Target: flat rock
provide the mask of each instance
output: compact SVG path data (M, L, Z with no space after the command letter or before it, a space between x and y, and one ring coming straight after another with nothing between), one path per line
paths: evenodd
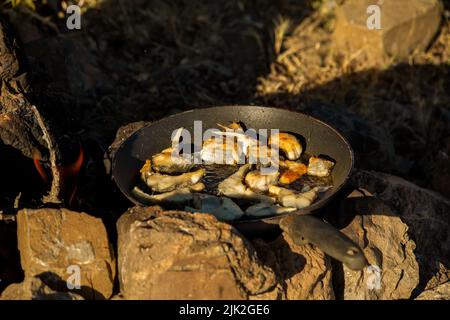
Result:
M356 170L351 179L353 184L365 189L384 202L408 225L408 232L415 242L417 246L415 253L420 266L421 283L417 290L417 293L444 283L450 279L450 242L449 223L450 201L439 194L433 191L422 188L399 177L372 171Z
M450 300L450 282L447 282L435 288L422 292L416 299L417 300Z
M368 300L387 299L409 299L413 291L419 284L419 266L414 252L416 245L414 241L410 239L408 232L408 226L381 201L369 195L362 197L351 195L350 199L355 196L354 206L353 210L358 213L342 231L351 239L362 248L370 266L361 271L352 271L344 265L339 289L343 294L343 299L364 299Z
M300 246L295 244L288 234L284 233L274 241L268 242L258 239L253 242L261 259L275 271L281 287L278 297L279 299L296 300L331 300L335 299L332 282L332 270L330 258L321 251L308 244Z
M112 293L115 270L115 261L112 249L109 243L106 230L101 220L84 213L75 212L65 209L24 209L18 212L17 222L18 244L21 256L21 264L27 278L39 275L49 286L62 290L67 289L67 281L73 273L68 270L69 266L79 266L80 270L81 290L74 289L75 292L87 298L101 299L110 297Z
M117 223L118 237L118 257L119 277L121 293L125 299L249 299L261 295L266 296L276 289L277 283L275 274L271 269L260 262L253 247L231 225L220 222L211 215L176 211L164 211L159 207L134 207L120 217Z
M338 6L336 10L337 21L335 31L335 39L337 46L353 52L361 50L371 56L373 55L392 56L402 60L406 59L414 51L422 51L427 48L439 28L442 10L442 3L438 0L386 0L382 1L362 0L347 0L342 6ZM380 10L381 29L369 29L366 24L371 13L367 13L367 8L374 4L379 6Z
M72 292L59 292L54 290L49 287L38 277L25 278L24 282L17 284L12 284L6 288L0 297L0 300L85 300L82 296Z

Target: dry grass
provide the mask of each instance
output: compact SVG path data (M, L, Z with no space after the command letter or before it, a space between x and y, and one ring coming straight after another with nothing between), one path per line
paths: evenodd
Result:
M316 9L310 16L294 27L288 37L284 31L281 49L275 48L276 56L270 67L270 73L259 78L256 94L264 104L302 110L305 105L318 102L341 106L383 127L392 135L399 159L398 168L386 168L386 171L402 174L409 179L429 187L434 174L438 175L443 169L435 165L435 156L439 153L449 154L447 140L450 133L449 125L450 87L450 37L449 6L447 1L446 5L447 11L439 34L428 51L411 54L408 63L396 64L393 59L368 57L362 50L346 54L333 49L332 34L334 27L334 18L331 10ZM280 33L275 28L275 34ZM279 23L280 26L288 25Z

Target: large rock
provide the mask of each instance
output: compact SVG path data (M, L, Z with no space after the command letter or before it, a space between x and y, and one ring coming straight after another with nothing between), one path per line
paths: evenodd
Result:
M17 284L12 284L6 288L0 297L0 300L83 300L83 297L75 293L71 292L59 292L54 290L49 287L38 277L29 277L24 280L24 282Z
M440 0L390 0L378 1L380 11L381 29L368 29L367 20L370 15L366 9L371 5L376 5L377 1L369 0L348 0L341 6L337 7L336 12L337 22L335 32L335 38L337 46L353 52L361 50L371 56L393 56L399 59L405 59L415 50L421 51L427 48L439 28L441 18L442 6Z
M4 18L0 16L0 82L3 80L8 80L12 78L17 74L19 70L18 49L18 43L16 39L12 36L12 31L10 26L6 22Z
M273 242L267 242L258 239L254 241L258 254L265 263L270 266L276 273L282 289L279 295L278 299L299 300L329 300L334 299L334 294L332 282L332 271L330 258L321 251L308 244L300 246L295 244L288 234L284 233Z
M114 157L116 152L123 142L129 137L137 131L142 128L149 124L150 124L150 122L144 121L139 121L137 122L133 122L120 127L117 131L116 134L115 138L113 142L109 147L107 151L107 157L112 160Z
M277 282L274 272L259 261L253 248L234 228L215 219L212 215L191 213L176 211L163 211L158 207L136 207L131 209L121 217L117 223L118 235L118 257L120 288L125 299L243 299L252 298L258 295L275 298Z
M444 283L450 279L450 273L448 269L450 262L450 242L449 223L450 201L433 191L421 188L401 178L377 172L356 170L351 179L354 184L366 189L393 209L409 227L409 233L417 245L415 252L420 266L421 282L416 293L420 293L424 289L429 289Z
M67 290L67 281L74 271L68 270L69 266L79 266L80 270L81 290L73 290L87 298L101 299L110 297L112 293L115 270L115 262L112 249L109 243L106 230L101 220L83 213L74 212L66 209L24 209L19 211L17 220L18 226L18 244L21 256L21 264L27 278L39 275L49 286L62 290Z
M413 291L419 285L419 268L414 251L416 246L413 240L408 236L408 226L383 203L366 192L366 196L354 193L347 199L347 204L351 203L353 208L346 207L345 210L350 210L357 213L352 220L342 231L362 248L370 266L362 271L353 271L344 266L340 286L343 286L343 299L409 299Z

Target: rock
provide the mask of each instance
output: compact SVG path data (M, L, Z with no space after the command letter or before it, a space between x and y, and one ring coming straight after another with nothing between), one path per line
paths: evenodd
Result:
M401 178L390 175L372 171L356 170L352 176L352 183L366 189L394 210L408 226L409 233L417 245L415 252L420 266L421 276L421 286L417 289L428 289L432 286L436 286L449 280L450 248L449 221L448 216L450 209L450 201L433 191L421 188Z
M370 266L361 271L353 271L344 266L340 284L344 299L365 299L369 300L386 299L408 299L419 283L419 268L414 251L416 246L413 240L409 238L407 225L397 216L381 201L369 195L355 200L354 210L358 213L353 219L348 226L340 230L362 248Z
M336 13L335 43L339 48L353 52L361 50L370 56L392 56L404 61L414 51L422 51L427 48L439 28L442 10L442 3L438 0L386 0L382 1L362 0L348 0L341 6L337 6ZM367 22L373 16L373 12L367 13L368 7L375 4L380 8L380 29L373 28L369 30Z
M250 244L230 225L220 222L210 214L189 213L178 211L162 211L160 207L134 207L124 214L117 222L118 238L118 257L119 277L121 293L125 299L242 299L253 298L258 295L266 295L274 290L277 285L275 274L258 260L256 253Z
M417 300L450 300L450 282L447 282L433 289L422 292L416 299Z
M50 209L46 208L37 210L25 209L19 211L17 219L18 229L18 245L21 256L21 262L26 278L39 276L50 286L60 290L66 289L69 278L77 272L67 268L80 268L80 280L81 290L73 290L86 298L102 299L110 297L112 293L115 271L115 262L112 249L109 243L106 230L101 220L83 213L74 212L66 209Z
M19 70L18 49L18 43L13 37L11 28L1 16L0 19L0 80L8 80L12 78L17 74Z
M31 277L24 280L24 282L17 284L12 284L6 288L0 297L0 300L84 300L84 298L77 294L70 292L58 292L48 287L40 278L36 277Z
M113 142L109 147L106 155L111 161L114 157L115 153L122 143L130 136L138 130L151 123L149 122L143 121L139 121L137 122L133 122L128 124L121 127L117 130L116 136ZM110 169L110 165L107 165L107 168Z
M449 281L450 277L450 271L448 268L448 264L446 265L443 264L445 263L439 262L438 263L437 271L432 269L427 269L430 274L429 273L430 278L425 285L425 281L429 278L427 278L423 281L424 285L420 289L424 288L426 290L431 290Z
M332 271L330 258L321 251L308 244L301 246L296 245L290 237L284 233L274 241L268 243L259 239L254 241L255 246L261 259L274 270L281 285L281 289L278 298L290 300L330 300L335 299L332 282Z
M2 16L0 16L0 141L19 150L27 157L32 158L39 152L41 153L41 159L45 161L47 156L45 151L47 145L43 137L42 130L37 120L36 115L32 108L32 104L29 98L30 91L27 74L25 69L27 64L23 57L23 53L19 45L19 41L15 36L12 29Z

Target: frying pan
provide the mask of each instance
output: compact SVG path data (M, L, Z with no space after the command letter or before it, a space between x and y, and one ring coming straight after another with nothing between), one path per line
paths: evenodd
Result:
M255 219L233 221L229 222L245 235L252 236L264 233L279 227L290 235L296 243L311 243L318 247L327 254L342 262L352 269L359 270L363 268L367 262L360 248L341 232L322 220L311 216L326 204L345 184L353 167L354 158L352 149L344 137L329 125L308 115L282 109L254 106L223 106L192 110L170 116L150 124L137 131L122 143L115 155L113 162L113 177L119 189L129 200L138 205L145 205L140 198L136 197L132 191L139 179L139 171L146 159L171 145L171 134L176 129L182 127L192 133L194 129L194 121L202 121L202 131L212 128L217 128L217 123L228 123L234 121L241 121L249 128L256 129L276 129L300 135L304 138L302 145L305 152L311 155L326 155L335 161L335 166L332 172L333 186L310 206L300 210L274 216Z

